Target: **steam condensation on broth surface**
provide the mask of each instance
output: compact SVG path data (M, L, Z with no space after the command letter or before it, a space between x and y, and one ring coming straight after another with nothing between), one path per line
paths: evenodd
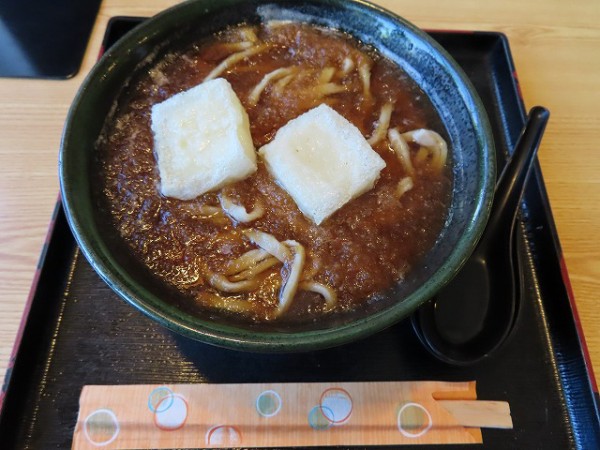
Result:
M97 194L100 207L107 211L124 241L156 276L181 291L189 303L202 308L226 310L249 321L306 321L325 314L352 311L401 280L432 246L445 220L450 199L451 183L449 166L438 168L438 155L408 138L409 165L404 162L388 137L420 129L432 129L443 135L443 127L426 97L406 74L389 61L340 32L298 24L279 24L275 26L233 27L206 41L195 43L179 52L168 54L131 82L98 145L98 158L101 164ZM280 127L310 109L324 102L355 125L387 163L374 188L341 208L318 226L305 217L288 194L278 186L259 159L258 171L247 179L187 201L161 196L150 122L152 105L199 84L216 72L229 81L249 115L252 138L256 149L270 141ZM225 293L214 287L214 281L227 274L232 262L256 247L244 233L250 228L273 235L278 241L296 241L306 252L298 291L289 309L277 318L280 291L292 268L273 259L262 263L265 268L257 275L251 292ZM223 212L223 201L243 206L248 213L261 208L264 212L250 223L236 222ZM331 290L338 297L335 306L325 300ZM244 59L230 57L246 51Z

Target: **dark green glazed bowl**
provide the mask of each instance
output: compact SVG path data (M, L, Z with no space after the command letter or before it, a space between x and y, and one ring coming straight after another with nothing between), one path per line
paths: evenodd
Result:
M132 31L106 52L83 83L69 111L62 139L59 164L62 199L71 228L82 251L93 267L111 288L132 305L169 329L196 340L235 349L265 352L296 352L336 346L367 336L388 327L406 317L443 287L457 272L472 252L485 227L491 205L495 180L495 156L491 130L482 104L464 73L442 48L423 32L396 15L361 1L324 0L290 1L197 0L178 5L154 17ZM307 326L245 325L211 314L195 314L187 311L179 294L160 283L134 258L107 221L99 215L92 187L95 169L94 147L104 123L121 91L136 70L143 70L144 60L189 38L207 36L229 25L245 22L257 22L263 19L293 19L341 29L372 45L407 71L431 99L443 120L450 143L454 179L453 196L450 212L439 238L420 266L412 271L405 281L387 293L387 299L356 315L325 317L321 322Z

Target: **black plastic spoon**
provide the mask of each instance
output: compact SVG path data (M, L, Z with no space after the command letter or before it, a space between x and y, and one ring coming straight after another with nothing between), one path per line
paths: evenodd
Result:
M517 212L527 179L549 117L549 110L536 105L530 112L524 128L518 140L512 156L505 166L497 182L491 214L483 235L474 252L456 277L431 300L416 311L412 318L413 327L422 344L437 358L449 364L465 366L478 362L488 357L504 343L512 330L518 314L520 302L520 271L514 255L514 226Z

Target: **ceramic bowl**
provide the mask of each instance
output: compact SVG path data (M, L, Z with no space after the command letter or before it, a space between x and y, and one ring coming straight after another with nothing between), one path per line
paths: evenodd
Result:
M446 284L457 272L472 252L484 229L490 209L495 181L495 160L493 140L485 110L474 89L461 69L441 47L424 32L400 17L362 1L332 0L283 1L211 0L194 0L168 9L135 28L105 53L84 81L75 98L68 115L61 145L59 166L62 198L69 223L82 252L96 271L113 290L133 306L169 329L196 340L236 349L266 352L288 352L312 350L343 344L377 332L405 318ZM405 281L387 293L387 299L378 306L350 316L329 316L310 326L282 327L238 324L212 314L200 315L191 313L184 308L179 293L161 284L133 257L106 220L99 216L91 186L95 170L93 150L104 123L120 91L143 61L158 47L164 48L189 33L199 37L212 34L230 25L257 22L264 19L292 19L340 29L376 48L403 68L430 98L444 122L452 151L451 161L454 181L450 213L436 243L418 267L414 268Z

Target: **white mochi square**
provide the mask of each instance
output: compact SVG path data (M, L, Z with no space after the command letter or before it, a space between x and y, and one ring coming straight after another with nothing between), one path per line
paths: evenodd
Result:
M303 213L318 225L349 201L372 189L386 163L371 147L358 129L342 116L324 103L292 120L280 129L272 141L260 148L259 153L263 158L270 173L294 200Z
M183 92L179 93L152 107L151 125L154 136L154 148L158 163L160 178L160 190L163 195L187 200L245 178L256 171L256 154L251 137L248 116L228 81L218 78L201 84Z

